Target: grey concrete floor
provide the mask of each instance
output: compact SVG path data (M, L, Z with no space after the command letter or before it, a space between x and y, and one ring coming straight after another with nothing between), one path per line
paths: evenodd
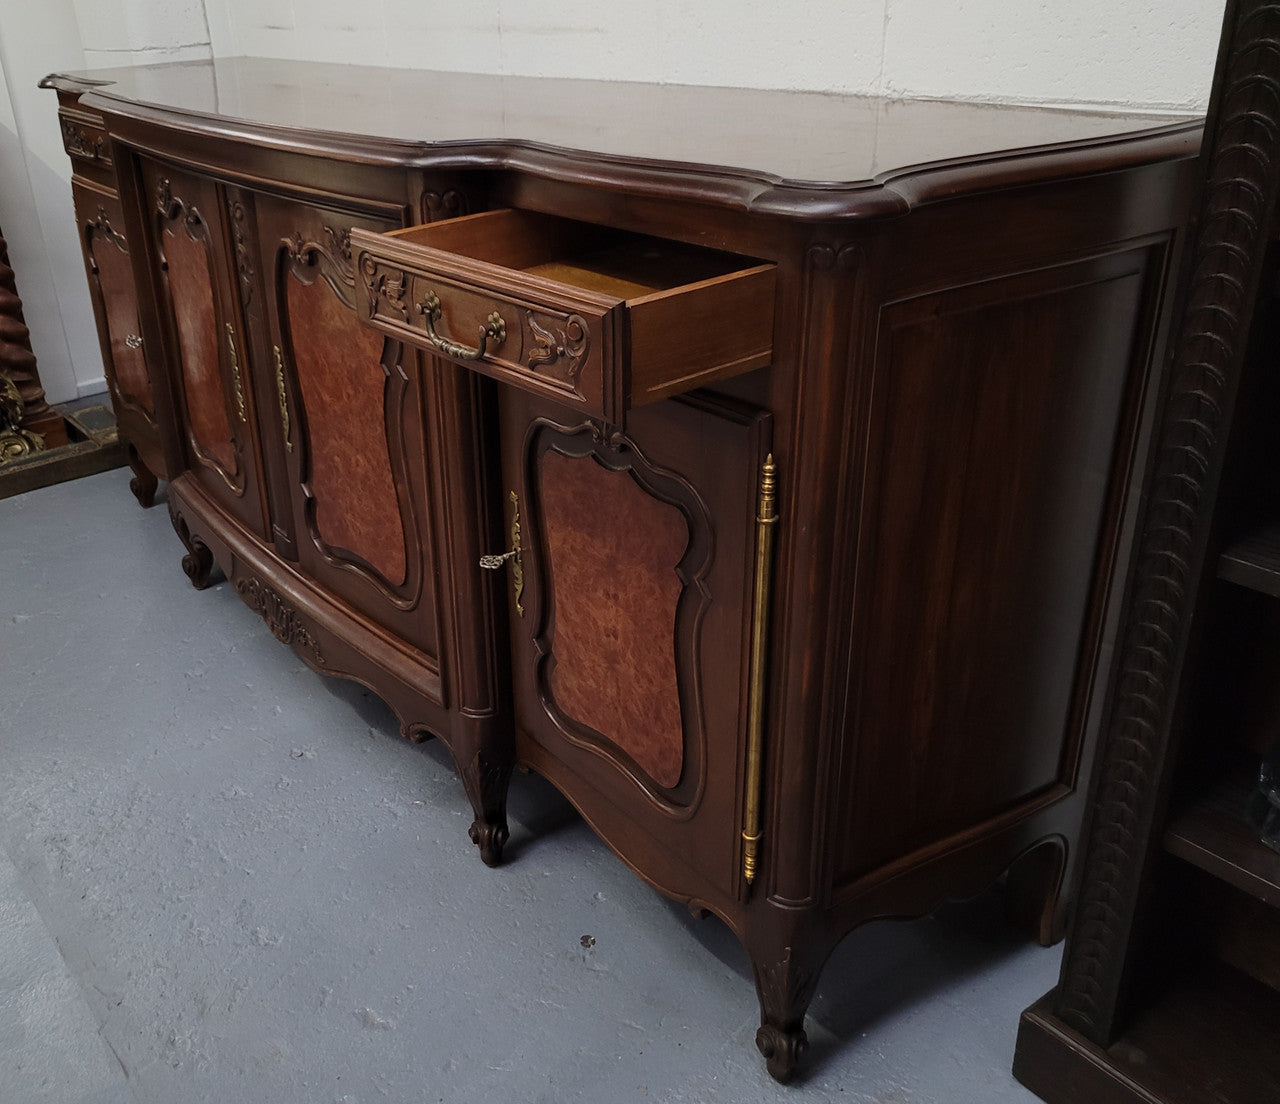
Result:
M189 587L163 504L144 513L127 493L127 472L115 471L0 502L0 1104L370 1104L376 1102L846 1101L850 1104L1031 1104L1009 1072L1019 1011L1054 984L1060 952L1035 948L1006 926L992 895L918 922L871 924L851 935L832 958L810 1016L808 1077L786 1089L769 1080L752 1044L758 1014L746 956L718 921L698 921L645 886L597 841L553 789L532 776L515 778L508 865L488 871L465 836L471 814L443 748L402 743L388 709L358 686L317 677L224 585L200 594Z

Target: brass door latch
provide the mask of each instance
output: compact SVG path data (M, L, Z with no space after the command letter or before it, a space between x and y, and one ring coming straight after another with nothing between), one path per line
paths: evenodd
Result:
M524 609L522 604L523 578L523 571L521 555L521 540L519 502L518 495L513 491L508 495L513 507L510 531L510 550L502 554L488 554L480 556L479 567L488 570L498 570L509 560L512 565L511 574L514 591L514 603L517 614L523 617Z

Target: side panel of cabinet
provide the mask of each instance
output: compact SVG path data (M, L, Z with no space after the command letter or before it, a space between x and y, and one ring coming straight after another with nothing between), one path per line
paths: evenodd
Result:
M252 394L248 378L248 347L238 311L238 300L230 280L219 188L214 182L158 163L143 161L142 176L155 247L149 252L166 343L165 355L171 370L177 426L187 467L225 509L261 538L267 531Z
M741 890L743 783L756 509L761 470L769 442L770 420L755 408L699 396L637 409L625 436L505 389L499 404L509 533L521 556L510 558L510 611L518 756L554 782L614 848L656 884L678 896L727 898Z
M278 539L283 526L303 569L341 599L430 656L438 656L438 630L430 533L431 501L423 373L416 353L358 323L355 310L356 275L352 267L349 234L352 225L384 231L400 223L256 194L251 198L270 343L258 353L271 377L267 391L275 401L264 435L277 440L287 504L276 506Z
M1162 250L1144 246L1088 260L924 293L880 308L855 565L854 651L843 756L835 780L835 883L840 887L904 857L1075 789L1102 639L1107 588L1116 553L1124 484L1150 347Z
M120 202L114 191L89 181L74 178L72 192L107 382L122 435L138 452L149 470L163 476L166 470L157 422L155 395L142 342L138 302Z

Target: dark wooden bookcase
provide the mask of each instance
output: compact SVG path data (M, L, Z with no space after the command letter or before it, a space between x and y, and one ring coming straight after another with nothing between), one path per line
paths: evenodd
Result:
M1259 1104L1280 1100L1280 854L1263 845L1244 813L1264 749L1280 735L1280 255L1275 211L1280 170L1280 4L1241 0L1228 2L1205 138L1201 205L1184 260L1170 360L1150 462L1147 499L1129 575L1122 643L1090 803L1083 877L1058 987L1023 1013L1014 1066L1016 1077L1051 1104Z

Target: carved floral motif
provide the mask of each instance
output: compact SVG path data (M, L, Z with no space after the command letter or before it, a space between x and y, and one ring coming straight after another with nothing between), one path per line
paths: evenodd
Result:
M206 242L203 219L196 206L189 206L173 194L171 182L168 178L162 178L157 182L155 198L157 210L164 219L173 220L181 217L187 234L194 241Z
M167 217L172 217L172 213L175 203L170 179L163 177L158 180L156 187L155 200L157 211Z
M575 386L590 348L590 337L587 322L578 315L569 315L563 327L542 326L531 311L525 311L525 318L533 339L533 348L526 358L526 367L568 384Z
M235 589L247 605L261 616L277 639L300 650L316 664L322 666L324 662L323 654L316 640L303 623L299 614L271 587L253 577L243 577L235 580Z
M62 119L61 126L65 148L69 154L90 160L100 160L104 155L105 138L99 135L91 138L85 128L70 120Z
M326 224L323 228L324 234L328 237L333 255L344 263L344 268L347 273L352 273L352 249L350 235L350 227L339 229Z
M812 267L822 271L838 270L847 272L856 270L861 258L861 249L856 243L834 244L820 242L813 245L807 250L806 259Z
M426 192L423 197L423 207L426 222L431 222L466 215L469 206L466 196L458 190L450 189L441 192Z
M108 240L122 253L128 255L127 240L113 226L104 207L99 205L96 218L86 225L85 229L91 236L104 238Z
M247 213L243 204L237 200L228 202L235 247L236 260L243 305L247 308L251 302L255 272L251 259L246 228L247 222Z
M362 273L372 313L376 315L378 304L383 302L402 319L407 322L410 310L407 298L409 280L402 270L382 265L369 254L365 254L362 259Z

